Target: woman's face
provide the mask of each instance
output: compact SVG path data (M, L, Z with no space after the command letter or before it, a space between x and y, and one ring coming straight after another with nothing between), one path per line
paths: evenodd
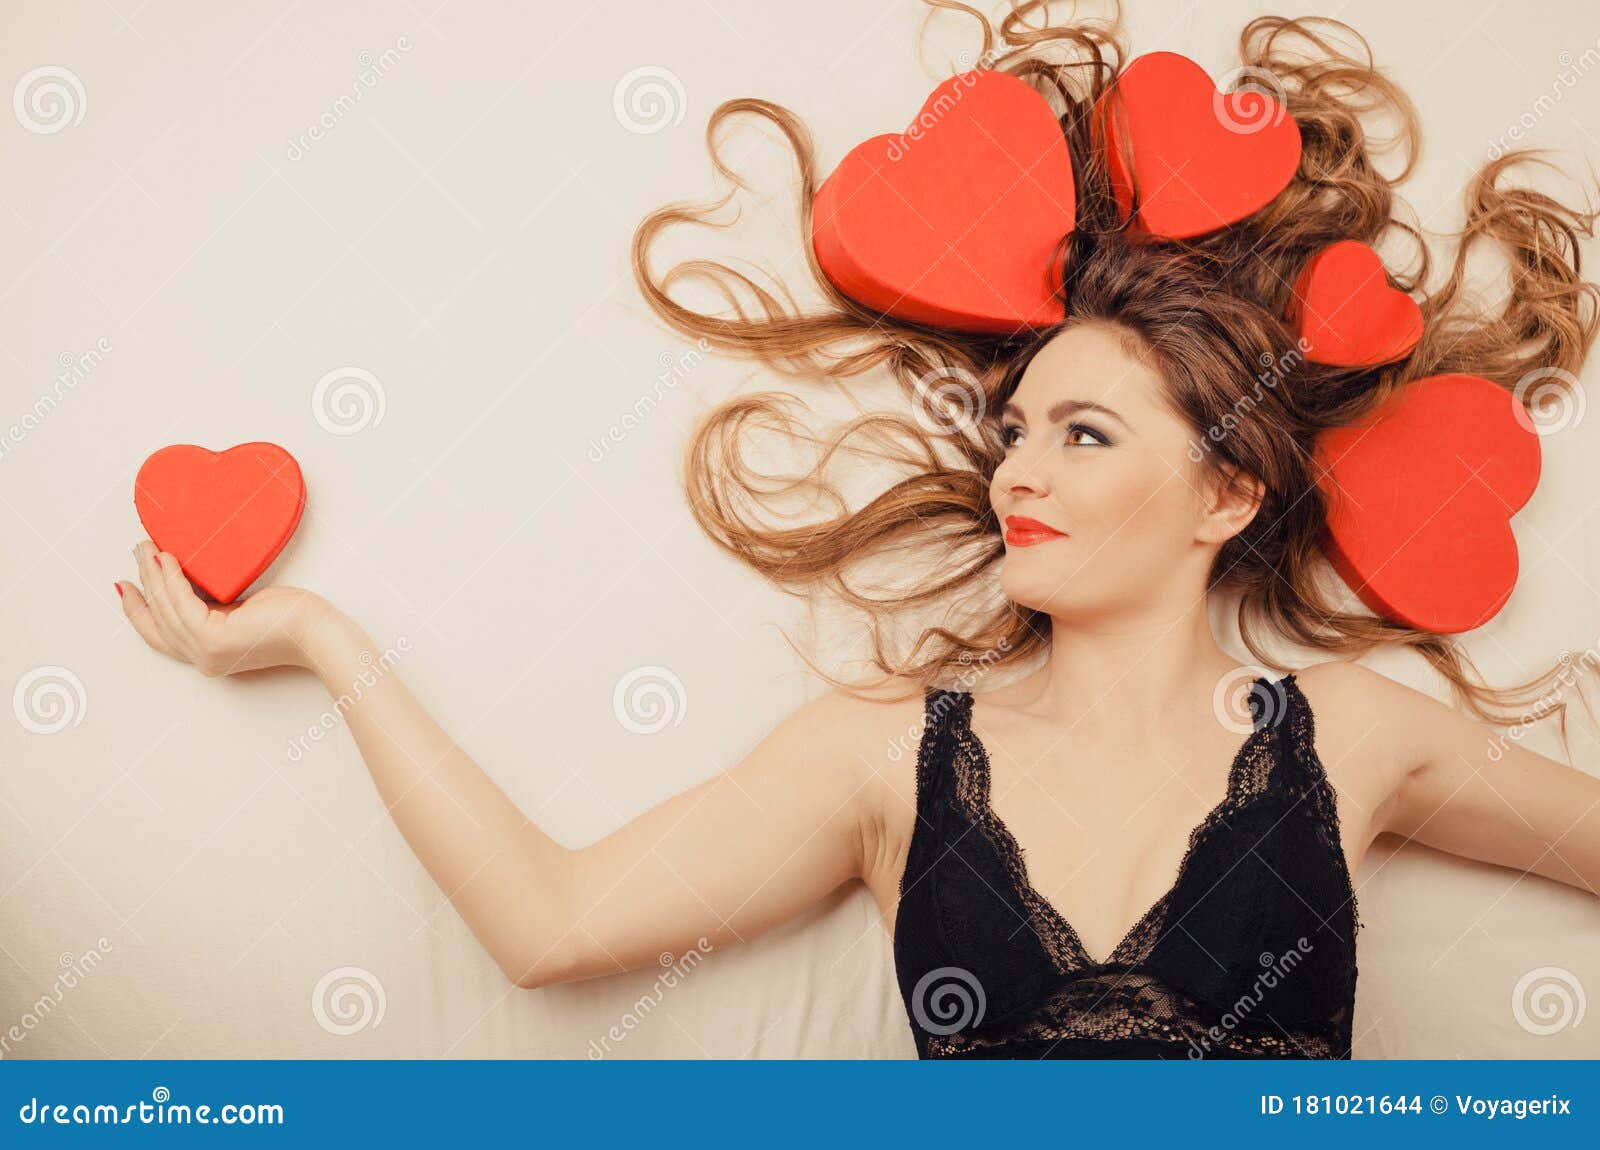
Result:
M1162 379L1151 366L1124 350L1119 333L1108 325L1084 322L1058 333L1031 361L1001 416L1006 455L991 481L990 498L1007 540L1000 584L1009 599L1059 618L1088 617L1103 621L1110 616L1155 610L1167 618L1189 608L1204 594L1206 575L1219 544L1249 521L1236 510L1208 511L1208 480L1189 453L1197 433L1165 403Z

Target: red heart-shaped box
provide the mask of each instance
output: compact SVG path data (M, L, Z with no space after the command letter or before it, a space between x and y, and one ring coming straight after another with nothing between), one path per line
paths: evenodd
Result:
M1406 625L1441 634L1464 632L1489 621L1509 599L1518 575L1518 553L1509 518L1529 500L1539 479L1541 457L1538 437L1515 395L1489 380L1463 373L1417 379L1399 389L1377 410L1359 423L1323 432L1315 449L1329 506L1324 549L1337 571L1375 613Z
M1390 286L1380 256L1364 243L1348 239L1329 245L1310 260L1296 280L1291 318L1305 342L1307 360L1321 364L1346 367L1369 367L1400 360L1416 346L1424 330L1421 308L1410 295Z
M813 206L812 243L820 267L838 290L872 309L918 323L984 333L1005 334L1058 322L1064 314L1051 272L1056 245L1075 228L1076 199L1068 145L1050 104L1028 84L1004 72L977 70L953 76L935 88L907 133L875 136L854 148L818 189Z
M249 442L217 453L194 445L172 445L154 452L142 465L135 480L135 509L149 537L160 549L173 555L190 581L218 603L231 603L262 573L287 543L302 516L306 495L301 468L289 452L270 442Z
M1133 210L1136 195L1139 209L1133 224L1145 231L1172 238L1188 238L1232 224L1265 206L1286 187L1298 167L1302 141L1297 123L1277 99L1253 89L1220 94L1204 69L1190 58L1173 52L1152 52L1133 59L1100 100L1097 115L1113 189L1124 214Z

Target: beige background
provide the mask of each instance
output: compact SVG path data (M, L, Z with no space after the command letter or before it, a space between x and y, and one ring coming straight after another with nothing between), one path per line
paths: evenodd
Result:
M345 730L290 753L330 704L307 675L210 682L150 651L123 622L111 581L131 574L133 472L160 445L275 440L300 458L311 493L302 528L267 578L316 588L360 620L381 644L406 644L397 670L492 776L555 837L575 847L735 762L787 712L817 690L777 631L804 624L798 608L713 551L687 516L675 477L685 426L710 401L765 378L745 364L703 357L652 321L629 277L626 246L636 221L659 202L714 193L702 128L718 101L752 94L787 104L811 125L825 170L862 137L903 126L970 37L959 21L941 17L924 64L913 52L919 5L688 0L670 4L303 3L279 5L37 0L3 6L0 71L7 93L36 68L67 102L0 112L0 425L16 426L0 454L4 624L0 684L24 694L0 729L0 1031L33 1019L5 1056L584 1056L618 1026L617 1056L912 1056L887 939L859 885L753 943L717 952L670 990L650 971L532 993L510 989L385 817ZM1363 918L1357 1056L1600 1057L1600 1018L1536 1036L1512 1006L1520 979L1575 994L1600 991L1600 913L1591 895L1414 847L1393 855L1380 844L1357 877ZM1409 198L1434 229L1460 221L1462 179L1515 123L1577 171L1600 158L1600 27L1588 2L1417 4L1354 0L1337 6L1418 102L1428 144ZM1492 676L1523 675L1597 638L1596 418L1546 438L1543 485L1517 522L1525 569L1516 598L1470 645ZM745 252L799 271L790 168L773 142L747 131L730 147L755 186L740 231L692 250ZM1178 49L1224 74L1252 4L1130 3L1137 49ZM624 730L612 710L617 682L640 667L666 667L682 686L676 724L648 737ZM615 105L637 68L666 104ZM1572 744L1580 767L1600 771L1593 729L1577 723ZM1437 691L1417 662L1378 662L1394 677ZM1528 745L1560 754L1543 728Z

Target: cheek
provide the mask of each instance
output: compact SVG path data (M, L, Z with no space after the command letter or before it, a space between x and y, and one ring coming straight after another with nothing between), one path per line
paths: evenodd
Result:
M1084 471L1069 488L1068 521L1078 523L1082 532L1107 546L1142 549L1162 542L1189 517L1189 492L1183 477L1158 460L1125 457L1112 464Z

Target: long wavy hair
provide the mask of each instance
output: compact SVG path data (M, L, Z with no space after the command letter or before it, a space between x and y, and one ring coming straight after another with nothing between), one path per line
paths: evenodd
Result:
M1488 685L1456 640L1352 609L1321 548L1326 510L1312 453L1319 432L1360 419L1405 381L1441 372L1469 372L1503 385L1527 405L1574 402L1577 372L1597 331L1597 287L1579 277L1579 236L1593 236L1596 215L1506 178L1545 159L1525 149L1496 156L1471 177L1459 232L1426 232L1394 189L1411 174L1420 144L1417 117L1407 96L1375 68L1367 42L1345 24L1325 19L1254 18L1240 33L1241 74L1272 86L1300 127L1303 151L1293 182L1264 209L1223 230L1185 241L1140 236L1119 211L1098 145L1092 111L1127 59L1119 15L1052 26L1045 0L1016 4L998 24L956 0L924 0L972 18L982 30L982 62L1023 79L1051 101L1071 150L1078 200L1078 226L1061 244L1062 326L1002 339L907 323L857 304L831 287L806 243L810 274L825 306L803 310L783 283L700 258L653 271L651 246L675 225L727 226L717 215L746 184L719 152L719 129L732 117L755 116L780 130L799 166L801 236L809 238L818 179L808 130L790 110L760 99L727 100L709 118L706 148L729 191L717 202L668 204L645 217L633 237L635 281L655 312L675 330L814 386L845 388L849 378L885 368L908 398L902 411L874 410L823 436L808 426L809 405L791 391L731 397L697 421L687 446L683 480L692 513L711 539L790 594L832 594L861 616L876 671L931 687L979 664L985 673L1042 656L1050 642L1049 616L1006 599L994 570L1005 549L988 494L1003 453L996 417L1032 356L1063 327L1085 322L1111 323L1162 374L1173 408L1189 421L1205 468L1233 467L1265 485L1265 501L1249 526L1219 549L1207 588L1238 593L1240 637L1256 661L1273 666L1260 641L1263 631L1347 659L1390 646L1412 647L1452 684L1456 700L1486 722L1536 721L1559 711L1564 738L1569 652L1552 669L1513 688ZM1295 276L1314 253L1338 239L1377 243L1399 232L1412 267L1391 282L1422 297L1424 338L1404 361L1372 369L1334 369L1306 362L1286 321ZM841 451L892 465L894 481L854 508L826 472ZM1504 297L1485 309L1471 299L1467 255L1479 239L1498 245L1510 268ZM764 431L816 449L809 468L779 478L751 468L744 454ZM719 307L702 312L674 298L673 288L689 281L712 290ZM874 561L886 561L901 577L877 595L863 585ZM804 520L788 510L797 496L824 498L830 511ZM1437 276L1428 236L1447 244L1448 270ZM1373 119L1394 127L1386 138L1368 134ZM801 653L822 676L848 691L859 686L834 678Z

